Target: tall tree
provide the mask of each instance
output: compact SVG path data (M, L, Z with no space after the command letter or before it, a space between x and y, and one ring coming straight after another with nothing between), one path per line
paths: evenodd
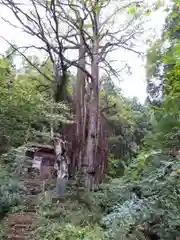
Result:
M157 49L157 41L152 48L157 50L155 51L150 51L148 56L149 56L147 68L152 70L148 77L148 84L150 83L149 89L151 89L154 94L154 97L151 93L152 104L151 106L155 107L152 112L153 112L152 119L153 128L153 132L149 138L150 144L156 148L160 148L168 151L173 148L177 149L179 145L179 111L180 107L179 102L179 94L180 92L178 80L179 78L179 52L180 44L179 40L180 18L180 14L178 10L178 4L175 0L172 10L167 17L162 38ZM162 51L163 44L169 42L169 46ZM159 96L158 107L157 104L157 99L155 99L155 95ZM153 58L150 58L151 54L153 55ZM158 83L155 87L155 85L158 80Z
M167 74L176 64L177 59L175 55L177 53L176 48L177 48L180 34L180 15L178 1L174 1L173 7L170 10L166 18L165 23L162 34L161 39L160 39L153 43L148 52L147 56L147 60L146 73L148 84L148 98L151 103L155 105L160 105L164 98L166 89L165 88L165 83Z
M20 4L15 0L1 0L1 3L11 10L20 23L25 32L36 37L41 40L43 46L38 49L42 49L49 55L53 65L53 81L57 88L55 89L62 89L57 86L62 86L67 80L67 70L72 66L77 67L77 82L75 92L75 112L76 118L75 141L77 142L72 161L76 162L77 170L81 171L85 177L84 184L89 189L99 180L95 178L104 173L104 162L103 137L104 135L101 122L101 113L99 97L100 90L99 70L101 66L106 72L111 72L116 76L118 75L112 64L107 60L108 55L118 48L132 51L137 53L134 47L134 41L138 35L142 33L143 16L150 11L146 5L139 1L132 2L130 1L124 1L120 3L115 1L102 1L98 0L92 1L87 0L85 1L51 1L29 0L27 4ZM74 49L79 52L78 58L74 60L67 57L68 51ZM113 23L121 15L126 15L126 19L116 27ZM29 2L31 7L27 7ZM36 46L30 46L37 49ZM111 7L112 11L108 11Z

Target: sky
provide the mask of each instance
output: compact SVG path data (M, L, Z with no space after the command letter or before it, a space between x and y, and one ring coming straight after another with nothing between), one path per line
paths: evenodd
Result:
M121 61L123 60L127 61L127 62L131 68L132 75L128 75L122 72L121 78L124 80L117 82L126 97L137 97L142 104L145 100L146 96L146 91L145 68L145 59L140 58L135 54L131 52L117 51L112 55L112 59L116 60L116 66L120 69L122 64ZM0 36L2 36L10 42L15 43L19 46L25 46L29 44L39 44L39 42L33 37L26 34L19 30L14 28L0 18ZM142 37L143 42L145 42L152 34L158 38L161 34L161 30L167 13L161 9L156 12L152 13L150 17L148 22L145 26L145 31ZM14 24L16 22L15 17L4 7L0 7L0 17L3 17L7 19ZM0 38L0 53L2 53L8 48L8 44L4 40ZM140 47L146 53L147 47L144 43ZM36 52L31 51L31 54L36 53Z
M137 54L131 53L127 53L125 57L126 57L127 61L131 67L131 71L132 73L131 75L126 77L120 84L125 96L132 97L137 97L140 101L142 104L145 100L147 95L146 92L146 73L145 68L146 62L146 58L141 58L136 55ZM152 40L151 35L155 36L157 39L161 37L162 30L165 19L167 13L162 10L160 10L155 13L152 13L150 20L145 27L145 32L143 38L144 42L150 38ZM148 47L145 43L144 45L140 46L143 50L145 54L146 54Z

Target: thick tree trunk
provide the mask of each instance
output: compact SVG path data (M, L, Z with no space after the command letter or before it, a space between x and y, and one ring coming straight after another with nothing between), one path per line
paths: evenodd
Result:
M78 92L79 101L76 101L77 106L76 113L76 117L77 130L76 135L78 139L80 148L78 154L78 168L83 175L83 180L84 186L88 189L94 188L95 182L96 169L100 163L100 157L98 160L98 148L100 137L100 122L99 99L99 66L98 62L99 42L97 33L94 29L93 44L92 51L91 74L92 78L87 80L86 89L85 86L85 77L79 68L78 73L78 77L77 81L80 83L76 86L78 87L77 94ZM84 58L84 63L82 59L80 61L81 65L85 70L85 55ZM81 53L82 49L79 50L79 56L82 56L83 52ZM82 47L84 44L83 39L81 39ZM98 22L98 18L97 16L96 22Z
M105 162L107 162L107 152L103 148L103 133L101 123L100 115L99 96L100 92L99 83L99 38L100 34L98 34L99 28L99 15L94 16L95 26L92 27L93 33L91 52L91 78L84 73L81 69L86 69L86 57L85 53L88 53L84 39L81 32L80 33L79 67L77 74L77 84L75 90L76 114L75 132L73 143L73 151L71 159L70 175L74 175L73 171L80 172L81 182L86 189L88 190L92 189L102 181L104 172L106 166Z
M75 107L75 115L76 129L74 133L73 148L74 152L71 158L72 163L70 164L74 166L73 170L71 167L73 171L72 175L76 174L77 172L81 170L81 167L83 155L83 143L85 140L85 132L84 128L85 128L84 124L85 110L84 100L85 90L85 73L79 68L77 72L77 83L75 89L75 99L74 99L76 104ZM85 49L86 51L84 44L83 39L81 36L80 39L79 60L79 64L83 70L84 68L85 70Z

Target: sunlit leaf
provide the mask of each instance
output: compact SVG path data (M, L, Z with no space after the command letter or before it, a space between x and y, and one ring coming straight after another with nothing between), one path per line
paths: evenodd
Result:
M173 12L171 16L172 18L176 18L180 15L178 13L174 12Z
M9 65L8 61L4 60L5 59L0 59L0 68L4 68L4 69L9 67Z
M149 8L145 13L146 16L150 16L151 12L151 10Z
M94 9L95 12L98 16L101 10L101 6L97 5L96 5Z
M136 15L136 8L132 7L128 9L128 14L131 14Z
M92 28L92 24L90 22L89 24L86 24L83 26L87 29L91 29Z
M162 0L158 0L155 5L155 10L159 9L163 3L163 1Z

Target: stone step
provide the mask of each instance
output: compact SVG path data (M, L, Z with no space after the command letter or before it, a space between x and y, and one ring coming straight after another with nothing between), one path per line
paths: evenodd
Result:
M31 213L31 217L28 213L28 217L26 213L22 213L24 214L18 214L16 218L11 220L9 223L9 226L14 226L16 224L32 224L33 222L33 218L32 220L33 215Z
M15 228L27 228L28 225L26 224L22 224L18 223L17 225L15 222L14 227Z
M38 194L36 195L31 195L34 196L29 198L27 197L25 198L23 202L26 203L30 203L28 204L32 203L35 204L33 203L37 203L38 198Z
M26 210L25 208L25 212L30 213L36 213L36 209L34 208L27 208Z
M30 204L32 203L25 205L25 210L24 210L27 214L27 212L30 213L36 213L36 208L37 204L33 203L35 204Z
M17 235L9 235L11 236L7 236L7 240L25 240L27 239L23 236Z
M25 181L21 182L24 184L28 185L39 186L41 183L42 182L36 179L35 180Z
M13 229L12 231L12 235L16 235L26 237L24 236L29 236L32 231L31 229L21 228L16 228L18 229Z
M31 232L31 230L24 228L18 228L16 229L12 229L12 235L16 236L20 236L24 237L24 238L29 236Z
M18 233L14 233L13 235L13 233L8 236L7 237L8 240L25 240L29 239L29 238L31 234L30 231L29 233L25 235L25 234Z

